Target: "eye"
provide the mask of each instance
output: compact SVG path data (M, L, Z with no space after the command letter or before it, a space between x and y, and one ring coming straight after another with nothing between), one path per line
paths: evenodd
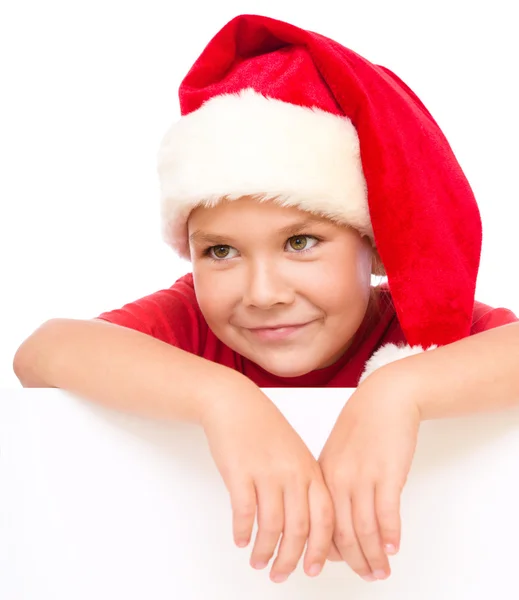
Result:
M219 245L217 246L213 246L208 248L204 251L204 255L208 256L212 259L218 261L230 258L230 253L235 249L230 246L226 245Z
M307 235L297 235L299 236L294 236L288 239L287 243L296 253L298 252L310 250L312 248L320 241L313 236ZM309 246L308 241L312 241L315 243Z

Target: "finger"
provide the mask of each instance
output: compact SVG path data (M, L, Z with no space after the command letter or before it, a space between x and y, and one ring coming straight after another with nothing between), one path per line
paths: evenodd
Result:
M333 540L332 541L329 552L327 558L328 561L333 562L341 562L344 560L343 559Z
M279 485L275 484L262 483L256 485L258 525L258 530L253 550L251 556L251 565L255 568L260 569L265 568L273 555L284 527L284 517L283 490Z
M384 549L387 554L392 555L397 553L400 545L401 529L400 506L400 500L401 490L399 486L389 482L378 483L375 490L375 506L377 519L381 538Z
M252 480L248 480L233 485L230 492L233 515L233 535L235 544L240 547L246 547L250 541L256 515L257 502L256 501L256 492L254 484Z
M333 543L332 541L335 523L335 516L332 499L328 490L323 481L311 481L308 491L308 498L310 522L310 529L308 539L307 549L305 554L304 565L305 572L310 576L317 576L321 571L328 556Z
M358 541L372 573L376 579L384 579L388 577L390 573L390 569L387 556L383 549L375 511L375 485L367 482L358 486L353 495L352 500L352 508L353 524Z
M295 570L304 550L307 541L310 528L310 523L308 501L308 484L288 485L284 492L284 529L277 556L272 568L271 575L272 580L279 583L286 580L291 573Z
M335 516L336 521L333 541L342 558L352 569L357 574L367 581L375 581L376 578L372 575L371 569L359 543L353 524L352 505L348 488L341 490L340 495L336 494L332 496L334 500Z

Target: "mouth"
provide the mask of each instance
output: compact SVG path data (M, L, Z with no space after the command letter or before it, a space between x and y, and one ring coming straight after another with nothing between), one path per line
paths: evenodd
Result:
M296 325L281 325L276 327L247 329L255 337L263 341L277 341L295 337L309 326L313 321L310 322Z

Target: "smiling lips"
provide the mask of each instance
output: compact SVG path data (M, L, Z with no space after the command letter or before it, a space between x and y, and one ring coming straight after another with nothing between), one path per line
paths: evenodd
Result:
M275 341L285 339L289 337L292 337L301 331L312 322L293 325L280 325L273 327L247 329L256 337L257 337L263 341Z

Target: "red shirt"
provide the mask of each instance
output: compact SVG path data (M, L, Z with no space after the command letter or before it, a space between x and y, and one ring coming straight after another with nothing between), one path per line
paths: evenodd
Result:
M145 333L166 343L243 373L261 388L280 387L356 387L366 362L379 347L388 343L407 343L398 321L388 288L383 286L379 299L380 315L374 320L367 315L356 334L353 343L345 354L331 366L293 378L279 377L266 371L252 361L235 352L218 339L209 328L199 308L194 289L192 273L188 273L177 280L170 288L161 290L115 310L102 313L98 318ZM479 302L475 302L471 335L519 320L512 311L502 308L494 309Z

